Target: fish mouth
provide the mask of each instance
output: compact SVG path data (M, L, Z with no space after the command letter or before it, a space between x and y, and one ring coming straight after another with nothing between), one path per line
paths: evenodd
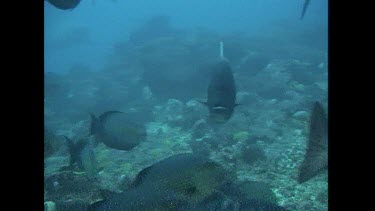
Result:
M225 107L219 106L211 108L216 111L224 110L228 110L230 109Z

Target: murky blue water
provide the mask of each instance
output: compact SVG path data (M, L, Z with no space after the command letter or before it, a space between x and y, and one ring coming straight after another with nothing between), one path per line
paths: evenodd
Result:
M116 209L111 205L127 197L127 203L116 205L119 210L137 209L188 210L229 210L259 208L270 211L276 206L290 210L328 210L328 183L326 170L322 169L302 183L298 182L301 164L308 154L306 150L314 127L313 104L318 101L327 112L328 81L328 2L323 0L310 0L304 19L300 19L305 0L210 0L202 1L166 0L162 1L142 0L134 1L116 0L82 0L74 9L62 10L45 1L44 47L45 69L45 199L51 211L53 205L59 210L84 210L92 208L98 200L103 203L98 209ZM231 91L227 75L218 81L219 85L211 92L209 88L218 71L214 66L219 59L221 41L223 45L223 53L235 83L235 102L230 102ZM217 124L212 122L223 116L212 115L217 110L220 114L229 109L234 109L230 117ZM216 183L204 183L213 178L217 178L233 185L229 187ZM182 153L194 153L183 159L174 159ZM207 164L213 162L225 170L218 170ZM210 96L214 96L214 104L209 105ZM191 163L191 168L177 168ZM164 173L157 173L161 167ZM148 167L153 170L141 171Z

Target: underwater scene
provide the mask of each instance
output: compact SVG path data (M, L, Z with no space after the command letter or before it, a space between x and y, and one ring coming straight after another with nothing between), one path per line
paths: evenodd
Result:
M139 210L201 210L230 211L244 210L259 211L300 210L323 211L328 208L328 0L320 0L132 0L44 0L44 211Z

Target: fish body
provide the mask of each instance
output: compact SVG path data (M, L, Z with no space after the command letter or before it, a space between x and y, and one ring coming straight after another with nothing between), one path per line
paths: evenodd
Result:
M299 168L298 178L298 182L301 183L307 181L318 174L322 171L328 168L328 122L323 106L319 102L315 102L313 108L310 119L309 134L308 140L307 147L304 159L302 163Z
M117 194L106 200L93 204L89 210L183 210L190 204L195 204L200 202L213 193L226 181L227 175L222 167L206 158L188 153L175 155L158 162L144 169L139 173L129 189L121 193Z
M54 6L59 9L64 10L74 9L81 1L82 0L44 0L46 1L53 5Z
M97 140L103 143L108 147L119 150L130 150L137 146L141 142L145 140L147 136L146 127L142 124L129 122L121 117L127 118L123 116L111 117L117 113L123 113L119 111L107 111L102 114L98 117L90 113L91 117L90 135L95 135Z
M85 171L89 177L90 178L95 179L99 171L98 164L94 153L93 148L90 142L87 138L79 139L76 143L72 140L65 136L64 137L66 140L70 157L70 165L61 169L74 169L74 165L77 164L78 168Z
M300 19L302 20L303 19L308 7L310 3L310 0L304 0L304 3L301 15Z
M217 123L224 123L228 121L231 117L233 113L234 109L236 105L236 90L235 83L232 71L230 66L228 62L224 60L220 60L219 62L215 64L212 70L212 77L207 90L207 101L205 103L209 110L209 121Z

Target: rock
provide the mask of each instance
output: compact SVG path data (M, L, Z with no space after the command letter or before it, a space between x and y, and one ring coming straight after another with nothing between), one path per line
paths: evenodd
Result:
M44 181L44 186L46 193L46 200L51 200L55 202L58 207L63 206L61 207L68 206L70 204L89 204L94 201L101 199L100 190L95 181L89 179L84 172L65 171L49 176L45 176Z
M44 211L56 211L56 204L52 201L48 201L44 202Z
M241 153L242 158L246 163L251 164L259 160L267 159L266 158L264 151L259 147L255 144L251 144L249 145L243 148L243 149Z
M210 148L208 144L202 141L191 140L189 143L189 144L191 148L193 153L199 155L206 157L209 157L210 153Z
M192 137L196 139L197 138L202 138L206 134L208 133L210 129L205 119L200 119L193 125L192 132Z
M260 72L261 71L266 67L270 60L269 58L264 55L262 55L258 53L250 53L241 59L238 71L248 75L253 76Z
M258 101L258 97L256 93L252 92L251 93L247 92L238 92L236 96L236 103L242 104L249 105Z
M258 95L264 98L273 98L280 99L284 97L285 93L288 89L287 83L291 80L291 76L289 72L287 72L286 68L278 64L271 63L263 70L256 75L252 81L252 90L256 91Z
M298 111L293 114L293 117L303 120L307 120L309 117L309 113L306 111L305 111L301 110L303 111Z

